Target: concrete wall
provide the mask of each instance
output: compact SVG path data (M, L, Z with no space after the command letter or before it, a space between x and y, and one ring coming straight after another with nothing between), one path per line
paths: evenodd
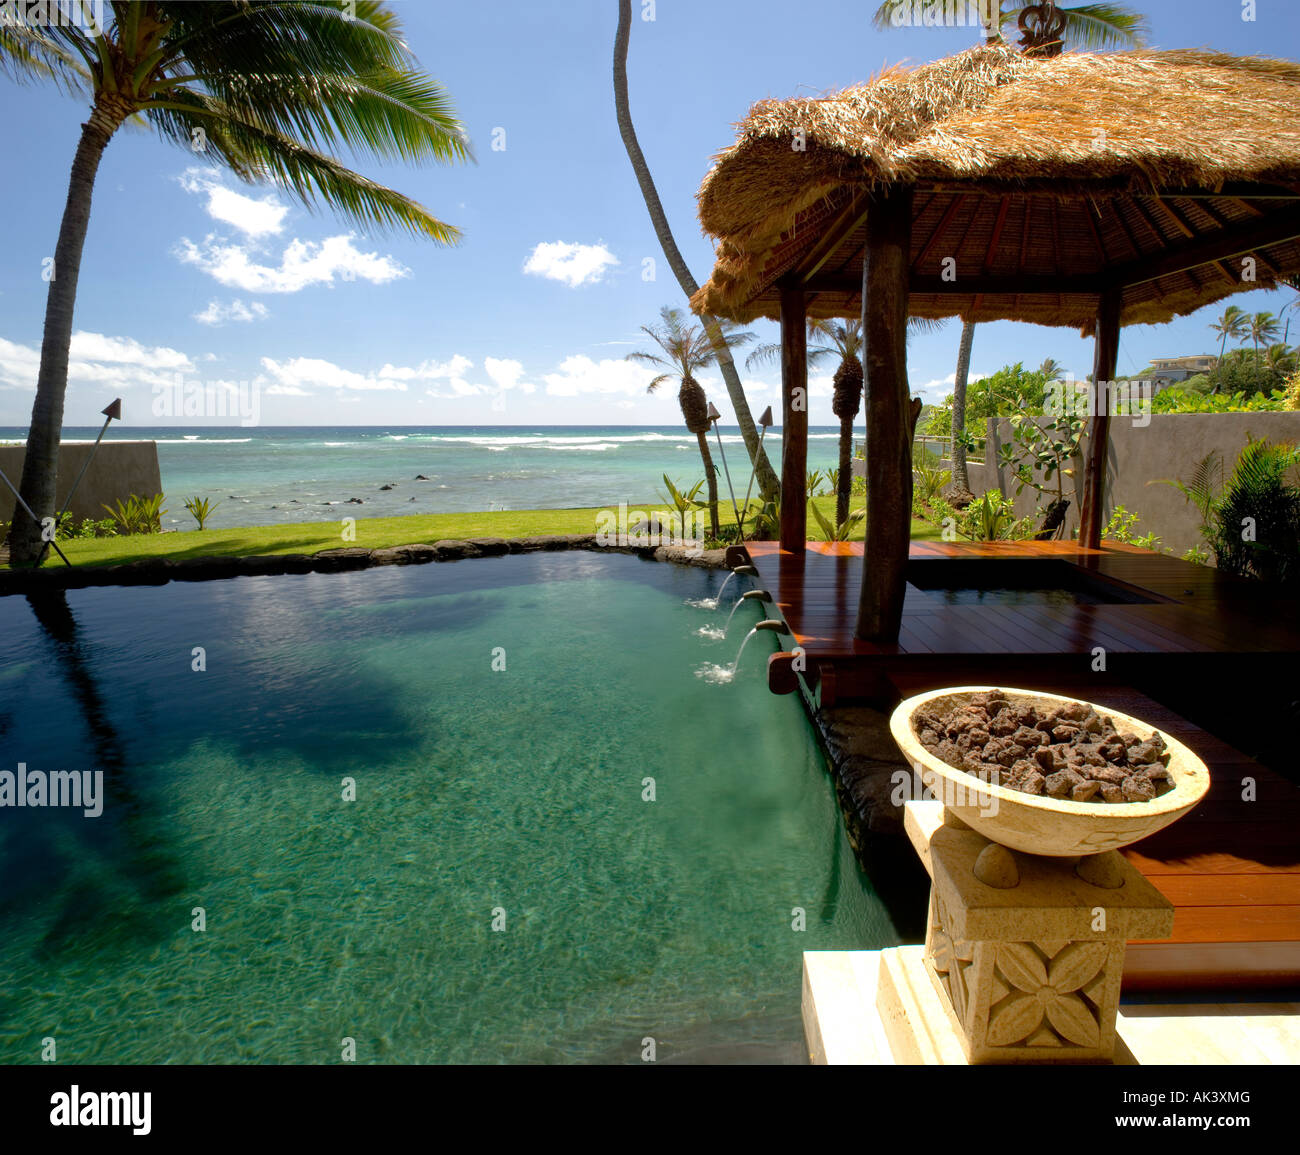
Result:
M77 523L86 518L101 520L109 516L102 507L133 495L150 496L163 492L155 441L103 441L76 492L70 511ZM61 510L68 494L93 447L93 442L63 442L60 447L57 493L57 507ZM0 468L15 487L19 487L25 455L25 446L0 446ZM0 482L0 520L11 522L15 505L13 494Z
M1106 518L1117 504L1140 516L1132 532L1139 536L1154 531L1178 556L1200 542L1198 512L1174 487L1155 483L1163 478L1188 480L1199 462L1212 450L1218 450L1224 459L1226 475L1249 438L1300 442L1300 411L1221 414L1151 414L1149 425L1135 426L1132 417L1112 417L1106 485ZM967 467L972 489L977 495L992 487L1014 498L1015 482L997 464L997 446L1010 440L1010 421L989 419L986 463ZM1079 522L1080 495L1070 482L1082 483L1083 463L1081 457L1074 462L1074 479L1067 479L1066 494L1072 502L1067 519L1067 533L1073 533ZM1028 487L1015 501L1018 514L1031 514L1042 495Z

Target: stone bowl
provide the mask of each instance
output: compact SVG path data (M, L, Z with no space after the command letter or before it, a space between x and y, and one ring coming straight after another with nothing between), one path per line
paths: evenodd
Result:
M922 746L911 719L924 706L941 713L969 701L974 694L1000 689L1012 703L1044 708L1083 700L1003 686L964 686L935 690L906 699L897 706L890 719L891 734L929 791L963 822L992 841L1025 853L1058 857L1093 855L1127 846L1167 826L1194 807L1206 793L1211 779L1207 767L1191 750L1161 730L1170 758L1168 769L1175 789L1148 801L1115 803L1078 802L1028 794L984 781L938 759ZM1093 703L1083 703L1112 719L1120 732L1132 732L1146 738L1157 726Z

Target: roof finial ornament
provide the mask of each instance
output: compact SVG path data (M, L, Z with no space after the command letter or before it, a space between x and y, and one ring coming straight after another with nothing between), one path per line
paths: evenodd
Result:
M1049 57L1059 55L1063 48L1063 35L1067 17L1056 8L1055 0L1043 0L1043 2L1027 6L1020 12L1021 46L1023 55Z

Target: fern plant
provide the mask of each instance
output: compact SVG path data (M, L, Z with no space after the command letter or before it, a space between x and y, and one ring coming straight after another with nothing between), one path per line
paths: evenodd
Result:
M1225 481L1222 456L1213 451L1199 462L1190 481L1161 479L1179 490L1201 515L1201 533L1218 567L1226 572L1284 586L1300 582L1300 488L1289 477L1300 462L1300 448L1287 443L1271 444L1266 439L1250 440Z

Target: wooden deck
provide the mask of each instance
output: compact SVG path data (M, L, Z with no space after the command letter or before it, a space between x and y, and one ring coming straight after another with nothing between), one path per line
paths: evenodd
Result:
M1260 599L1253 585L1136 548L1107 544L1100 550L1081 549L1072 543L918 544L912 545L912 560L1060 560L1079 566L1126 591L1135 589L1160 599L1150 603L1064 606L954 606L909 585L899 644L890 648L862 642L852 637L862 562L861 545L812 543L804 556L782 552L771 542L746 546L761 578L806 654L809 692L828 704L848 691L890 709L901 698L945 685L999 682L1074 695L1143 719L1183 741L1207 763L1213 784L1204 801L1183 819L1124 853L1176 907L1174 934L1168 941L1130 944L1125 967L1125 991L1300 986L1300 788L1128 684L1132 670L1185 675L1198 664L1221 677L1235 662L1276 663L1279 675L1293 679L1300 646L1294 607ZM789 661L774 655L769 680L778 693L790 687ZM1094 646L1106 650L1107 670L1093 670Z

